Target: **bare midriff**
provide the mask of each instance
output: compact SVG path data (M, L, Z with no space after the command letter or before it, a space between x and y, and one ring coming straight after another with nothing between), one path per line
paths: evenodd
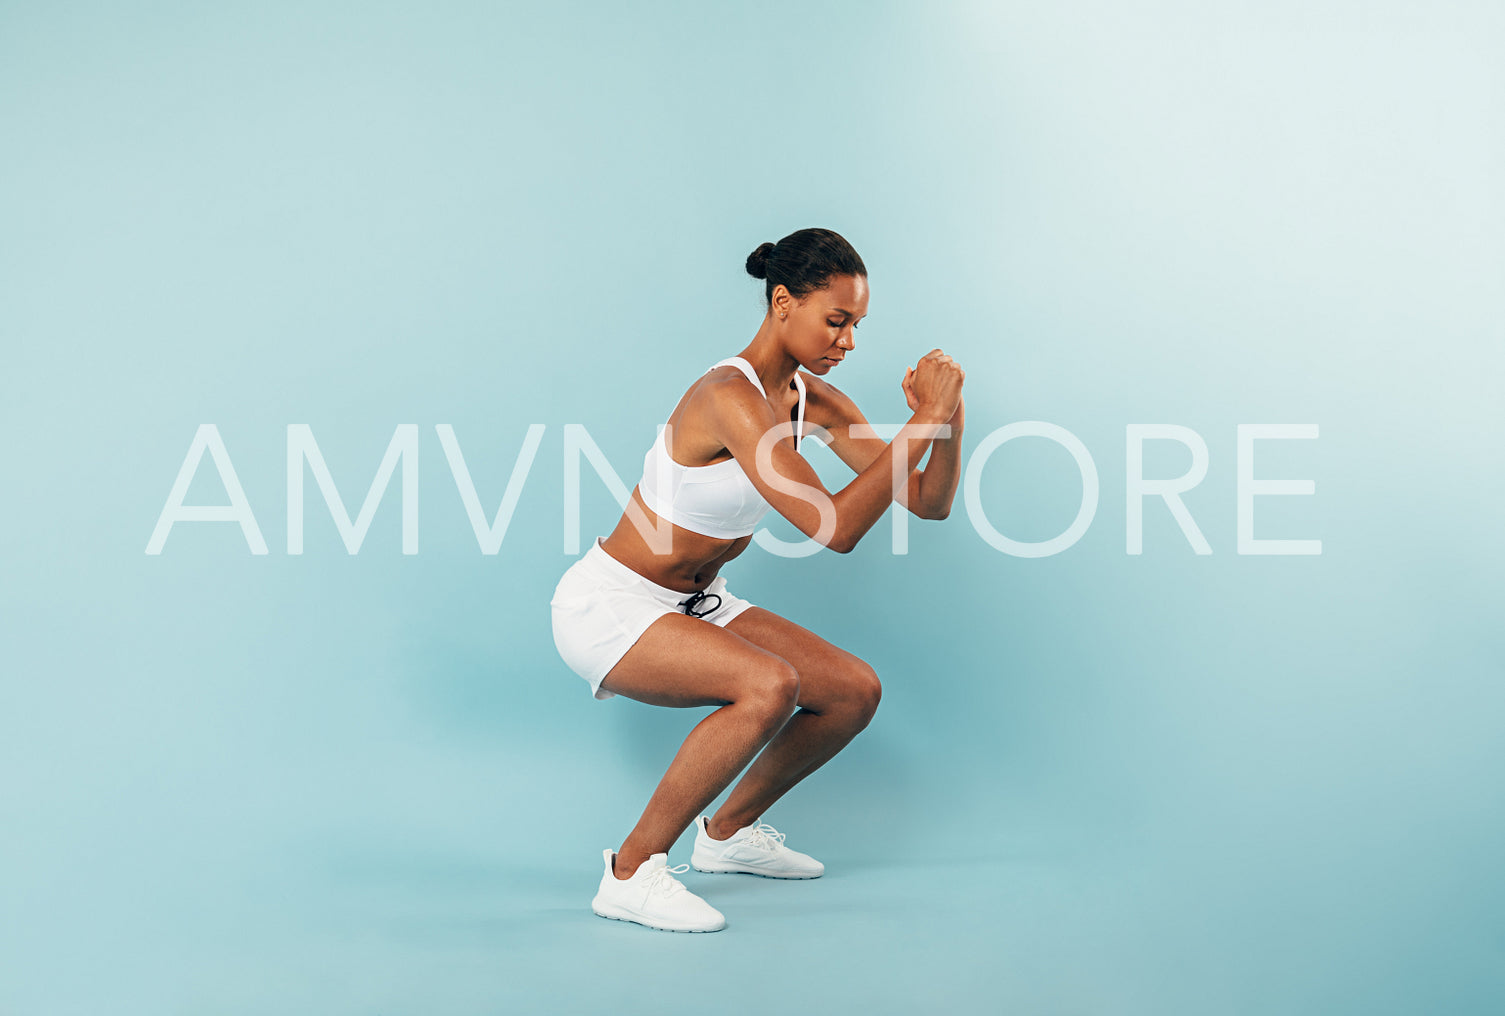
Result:
M716 578L722 566L742 553L752 539L751 535L729 538L711 537L667 522L647 507L635 486L630 497L651 525L669 527L672 534L671 553L656 555L626 513L622 515L613 531L601 540L602 549L631 569L654 583L690 594L705 588Z

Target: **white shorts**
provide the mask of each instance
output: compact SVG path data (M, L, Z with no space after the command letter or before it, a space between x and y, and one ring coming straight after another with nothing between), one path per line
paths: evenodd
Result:
M550 600L554 641L563 661L588 683L595 699L613 698L616 694L600 687L602 679L658 617L671 613L689 613L722 627L753 604L729 592L725 577L719 574L687 610L684 602L696 595L655 584L605 552L598 536L590 548L562 575Z

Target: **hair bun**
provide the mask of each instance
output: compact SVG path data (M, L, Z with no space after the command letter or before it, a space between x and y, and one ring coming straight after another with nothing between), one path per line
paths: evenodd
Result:
M834 277L841 276L867 276L866 267L849 242L838 233L825 228L811 227L792 232L775 243L761 243L746 259L746 269L749 275L764 281L764 309L770 308L775 288L784 287L793 299L802 300L811 292L827 288Z
M747 258L746 267L748 274L757 279L767 279L767 260L777 245L773 243L766 242L759 245Z

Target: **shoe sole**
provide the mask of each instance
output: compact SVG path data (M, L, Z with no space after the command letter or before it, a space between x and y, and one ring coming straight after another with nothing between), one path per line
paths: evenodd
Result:
M780 874L761 871L739 866L711 867L704 867L692 859L691 864L694 869L704 873L739 873L756 875L760 877L791 880L807 880L822 877L823 873L805 874Z
M598 916L609 919L638 924L656 930L683 933L709 933L724 930L725 924L715 928L694 928L672 927L652 923L626 910L618 910L614 912L606 912L593 902L591 911Z

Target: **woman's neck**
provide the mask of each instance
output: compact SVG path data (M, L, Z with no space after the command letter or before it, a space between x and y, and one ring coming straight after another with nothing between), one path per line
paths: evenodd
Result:
M793 387L793 380L800 363L784 349L773 332L769 322L765 321L752 341L739 355L750 364L758 375L766 393L772 394Z

